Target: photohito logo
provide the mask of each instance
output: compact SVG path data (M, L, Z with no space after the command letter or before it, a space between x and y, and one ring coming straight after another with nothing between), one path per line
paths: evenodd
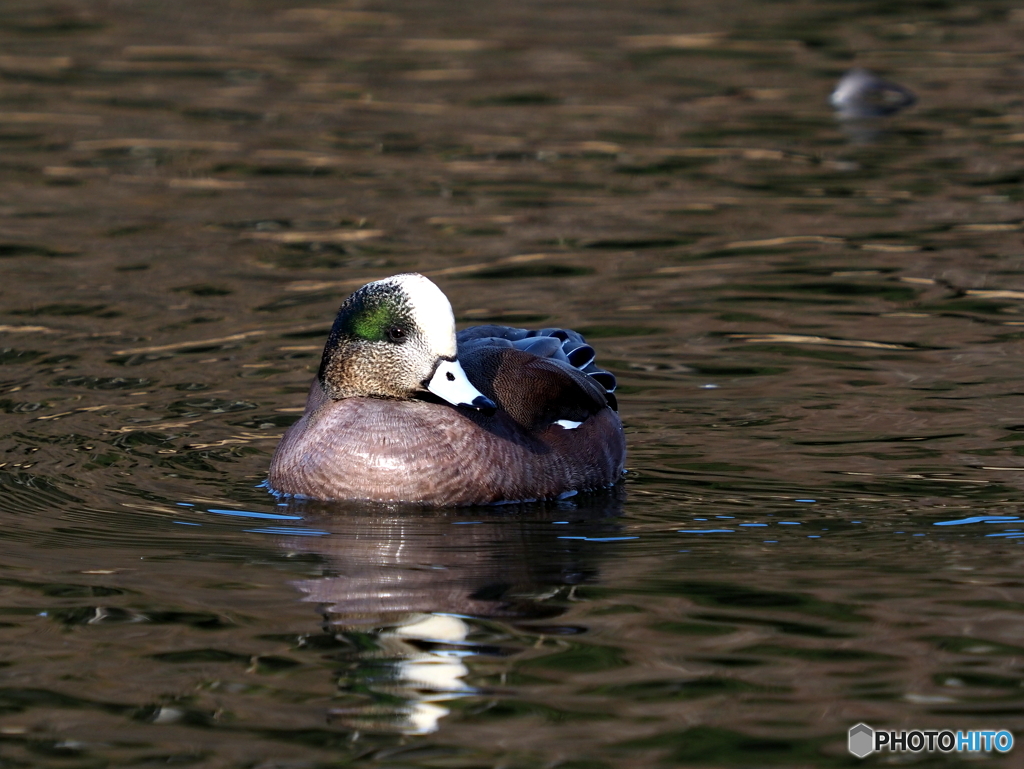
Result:
M885 750L893 752L963 752L990 752L994 750L1000 753L1007 753L1014 745L1014 737L1008 730L975 730L971 731L929 730L894 731L876 730L862 722L848 729L848 751L858 758L863 758L874 752Z

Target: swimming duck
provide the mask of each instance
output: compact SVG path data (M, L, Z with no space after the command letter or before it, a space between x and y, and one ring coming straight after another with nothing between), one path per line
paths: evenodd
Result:
M594 366L594 351L578 333L563 329L528 330L492 325L471 327L457 334L451 305L441 290L422 274L403 274L366 284L343 302L331 330L302 417L286 432L271 461L267 485L275 492L329 500L352 499L448 506L559 498L613 484L623 475L625 440L615 401L615 376Z
M829 100L838 117L845 120L885 117L896 113L916 103L916 94L898 83L886 80L863 68L853 68L844 74L831 94Z

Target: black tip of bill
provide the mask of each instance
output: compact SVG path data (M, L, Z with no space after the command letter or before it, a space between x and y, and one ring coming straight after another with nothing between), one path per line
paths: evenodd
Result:
M466 405L473 409L487 413L492 413L497 409L497 405L490 399L485 396L481 395L473 399L472 403Z

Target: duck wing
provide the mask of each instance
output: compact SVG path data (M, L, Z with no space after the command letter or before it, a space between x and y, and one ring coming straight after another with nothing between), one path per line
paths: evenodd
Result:
M467 329L458 335L458 351L460 362L475 386L493 400L519 424L529 431L540 431L557 422L566 427L581 423L604 408L616 409L615 397L598 378L586 371L586 366L593 366L593 351L578 333L560 329L550 330L565 333L566 337L498 326L484 326ZM597 373L606 373L614 387L614 376L595 367Z
M529 352L540 357L561 362L583 373L600 386L608 396L607 401L612 410L617 410L617 403L614 394L617 384L614 374L596 366L596 353L580 333L570 329L552 328L532 330L496 325L482 325L465 329L456 335L461 359L463 349L469 350L479 345L500 346L511 346L517 349Z

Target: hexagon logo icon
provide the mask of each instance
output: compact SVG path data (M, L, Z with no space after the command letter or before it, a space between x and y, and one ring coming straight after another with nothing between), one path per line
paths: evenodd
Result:
M848 749L850 753L859 758L864 758L873 752L873 742L874 730L870 727L863 723L860 723L850 728L848 734Z

